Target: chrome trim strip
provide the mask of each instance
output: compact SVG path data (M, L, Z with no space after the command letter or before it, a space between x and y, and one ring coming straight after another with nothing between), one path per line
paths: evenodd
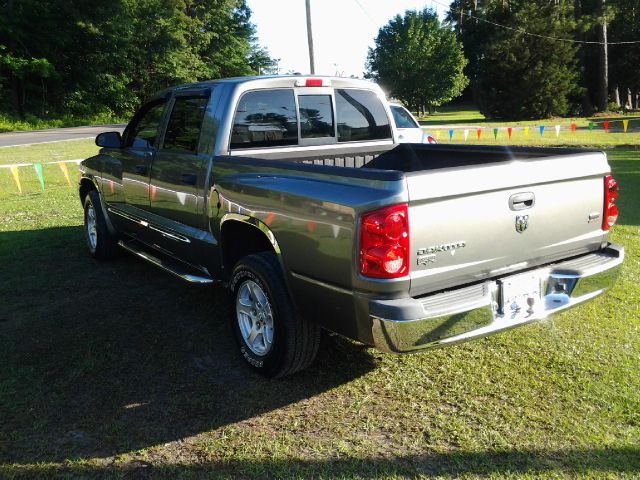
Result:
M135 216L109 206L108 210L112 213L126 219L155 231L167 238L185 243L191 243L190 239L184 236L158 226Z

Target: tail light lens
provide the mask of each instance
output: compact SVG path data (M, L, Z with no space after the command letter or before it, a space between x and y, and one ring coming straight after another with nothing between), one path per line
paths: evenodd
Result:
M397 278L407 275L409 270L409 235L408 208L406 204L382 208L362 215L360 223L360 232L359 255L360 273L364 276L374 278Z
M610 175L606 175L604 178L604 203L603 220L602 229L607 232L617 221L618 215L619 213L618 208L614 203L618 196L619 192L619 188L616 180Z

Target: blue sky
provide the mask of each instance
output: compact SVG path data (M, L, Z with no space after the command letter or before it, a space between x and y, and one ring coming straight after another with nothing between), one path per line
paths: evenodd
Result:
M441 17L446 9L439 4L414 0L311 0L316 74L331 75L337 74L362 76L365 69L365 64L368 47L372 46L379 29L398 13L402 14L407 10L420 10L426 6L437 10ZM256 25L259 44L268 49L272 58L279 58L280 73L292 72L309 73L308 49L306 31L305 0L246 0L252 11L252 22Z

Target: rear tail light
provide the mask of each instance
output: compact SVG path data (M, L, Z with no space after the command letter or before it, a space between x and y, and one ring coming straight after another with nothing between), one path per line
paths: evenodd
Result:
M402 204L375 210L362 215L360 223L360 232L359 255L360 273L364 276L374 278L397 278L407 275L409 271L409 235L408 208L406 204Z
M434 137L430 135L429 134L426 138L426 142L424 143L435 144L437 143Z
M617 222L618 214L618 208L614 203L618 196L619 192L619 188L616 180L610 175L606 175L604 178L604 204L603 219L602 230L607 231Z

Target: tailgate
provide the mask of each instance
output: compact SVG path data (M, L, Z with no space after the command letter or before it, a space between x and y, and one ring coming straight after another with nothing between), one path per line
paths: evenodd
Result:
M610 171L605 154L597 152L585 152L519 161L409 173L408 178L411 262L411 281L410 294L414 296L501 275L600 248L606 234L601 230L603 205L603 176Z

